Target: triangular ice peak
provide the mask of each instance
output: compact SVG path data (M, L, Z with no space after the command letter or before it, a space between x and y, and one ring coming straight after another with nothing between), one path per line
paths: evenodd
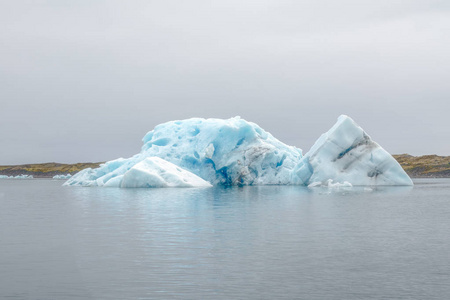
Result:
M327 132L321 135L310 150L303 158L292 174L293 183L310 185L315 182L325 182L330 179L336 182L342 182L347 181L354 185L413 185L412 181L399 164L391 155L375 142L348 116L342 115L338 118L337 123Z

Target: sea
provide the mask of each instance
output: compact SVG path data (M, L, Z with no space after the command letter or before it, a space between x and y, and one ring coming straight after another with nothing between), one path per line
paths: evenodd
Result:
M296 186L266 186L156 189L130 189L87 187L62 187L63 181L42 179L26 180L0 179L0 299L286 299L450 299L450 179L414 179L415 187L339 188L311 188Z

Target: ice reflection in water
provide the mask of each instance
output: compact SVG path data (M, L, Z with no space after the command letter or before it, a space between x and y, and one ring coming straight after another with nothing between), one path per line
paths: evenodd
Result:
M414 188L380 187L370 191L361 187L338 189L274 186L191 189L134 189L61 187L50 181L19 183L11 186L1 183L3 209L0 213L2 240L0 297L59 299L358 299L366 298L437 299L449 294L449 256L450 244L447 238L450 222L449 180L418 181Z

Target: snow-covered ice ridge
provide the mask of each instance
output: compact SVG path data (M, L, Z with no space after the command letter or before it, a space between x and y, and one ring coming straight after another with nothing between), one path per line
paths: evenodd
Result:
M315 186L329 182L344 183L348 185L412 185L412 181L393 157L372 140L352 119L346 116L340 116L337 122L327 133L323 134L307 154L303 157L301 149L282 143L256 124L237 117L225 120L221 119L206 119L196 118L160 124L144 136L141 152L127 159L121 158L102 164L99 168L82 170L67 181L64 185L124 187L188 187L214 185L287 185L291 184Z

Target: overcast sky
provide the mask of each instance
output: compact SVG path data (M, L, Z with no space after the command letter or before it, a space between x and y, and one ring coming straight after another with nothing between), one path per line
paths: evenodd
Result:
M0 6L0 164L101 161L130 156L140 151L142 137L156 125L162 122L193 117L229 118L237 115L256 123L282 141L307 151L318 137L332 126L340 114L348 114L390 153L431 154L450 155L450 1L343 0L285 1L275 0L165 1L39 1L3 0Z

